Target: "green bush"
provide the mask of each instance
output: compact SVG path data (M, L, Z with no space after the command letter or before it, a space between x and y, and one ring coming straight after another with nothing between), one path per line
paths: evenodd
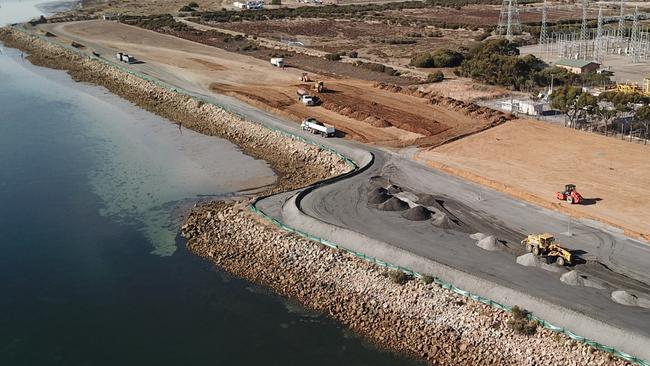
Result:
M189 7L194 8L198 8L199 6L199 4L193 1L194 2L190 2L188 5Z
M434 63L434 67L456 67L460 65L464 59L464 57L461 53L447 49L440 49L430 55Z
M531 335L535 333L538 325L538 322L528 319L528 314L529 314L526 310L522 309L515 305L512 309L512 317L508 321L507 325L517 333L525 335Z
M398 284L403 284L408 281L408 277L404 272L397 270L391 270L388 274L389 277L393 283Z
M444 80L444 74L440 71L436 71L436 72L428 74L427 81L427 82L431 83L435 83L440 82Z
M414 56L411 60L410 65L417 67L424 68L429 68L434 67L434 61L432 57L429 53L425 53L418 55Z
M328 60L333 61L337 61L341 60L341 56L337 53L329 53L331 54L326 54L325 57Z
M433 277L428 275L425 275L421 277L422 282L426 284L430 284L434 282L434 278Z
M271 3L269 4L274 5L281 5L281 0L271 0Z
M357 51L351 51L347 53L347 56L351 58L357 58L358 56L358 55Z
M191 7L186 5L186 6L181 7L179 10L181 12L191 12L195 10Z

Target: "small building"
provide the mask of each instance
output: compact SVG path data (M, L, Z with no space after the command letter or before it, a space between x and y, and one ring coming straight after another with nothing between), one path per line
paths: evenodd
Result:
M600 64L596 62L592 61L577 59L572 59L562 58L556 62L555 66L565 69L572 73L577 74L596 72L600 68Z
M499 102L499 107L503 110L516 114L523 114L533 116L539 116L543 114L545 107L548 103L542 102L537 102L530 100L509 99Z

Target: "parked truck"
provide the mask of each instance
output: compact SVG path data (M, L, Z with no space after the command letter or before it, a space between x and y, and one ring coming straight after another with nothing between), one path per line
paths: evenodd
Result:
M284 67L284 59L279 57L275 57L277 58L271 58L270 61L271 64L277 67Z
M298 89L297 92L298 100L307 106L314 106L319 104L320 103L320 99L318 97L310 95L308 91L304 89Z
M302 121L301 127L303 130L308 131L314 134L319 134L324 137L330 137L334 136L336 132L335 128L331 126L327 126L314 118L307 118Z

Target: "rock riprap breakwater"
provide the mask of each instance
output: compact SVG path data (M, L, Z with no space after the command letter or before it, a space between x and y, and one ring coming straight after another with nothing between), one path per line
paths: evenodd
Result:
M89 82L101 86L149 111L203 134L225 138L241 147L246 154L267 161L278 175L278 181L271 191L276 192L293 189L343 173L352 169L338 156L317 146L306 143L242 118L214 105L174 91L152 82L123 71L109 64L92 59L40 38L9 28L1 28L0 39L6 46L23 50L29 53L28 59L33 64L50 68L65 70L77 81Z
M384 268L359 259L347 252L326 247L293 234L281 231L246 208L249 202L214 202L200 205L191 213L183 227L183 234L187 239L190 250L213 261L217 265L237 275L270 287L281 294L298 300L310 308L324 313L352 328L356 332L386 348L411 355L437 365L627 365L623 360L612 358L609 354L539 327L533 335L518 334L509 327L510 314L457 294L422 279L411 279L401 284L396 282L390 272Z

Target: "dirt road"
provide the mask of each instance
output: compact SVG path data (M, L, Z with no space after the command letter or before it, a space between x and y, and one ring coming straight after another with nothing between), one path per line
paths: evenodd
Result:
M111 58L115 52L120 51L135 55L143 64L135 65L134 69L177 83L182 83L201 93L216 92L233 96L297 122L306 117L315 117L335 126L350 138L363 142L392 147L398 147L421 143L422 139L429 145L435 145L454 137L480 128L486 122L468 117L462 113L439 106L428 105L424 99L392 93L374 88L371 82L362 80L327 78L316 75L309 75L316 80L323 80L332 93L324 93L320 95L323 100L332 102L316 107L306 107L299 103L296 97L296 89L305 85L299 81L303 70L291 67L280 69L274 67L268 62L182 39L114 22L96 21L79 22L41 25L42 29L49 31L65 41L75 41L85 45L89 49L101 50L104 57ZM377 120L386 120L384 127L376 127L372 123ZM360 116L348 111L364 109L366 114Z
M579 217L596 219L650 238L650 198L647 191L650 186L650 147L584 132L577 131L537 121L518 120L431 150L422 151L415 156L432 166L491 187L514 196ZM576 184L579 192L587 199L584 205L570 205L555 199L554 194L568 183Z

